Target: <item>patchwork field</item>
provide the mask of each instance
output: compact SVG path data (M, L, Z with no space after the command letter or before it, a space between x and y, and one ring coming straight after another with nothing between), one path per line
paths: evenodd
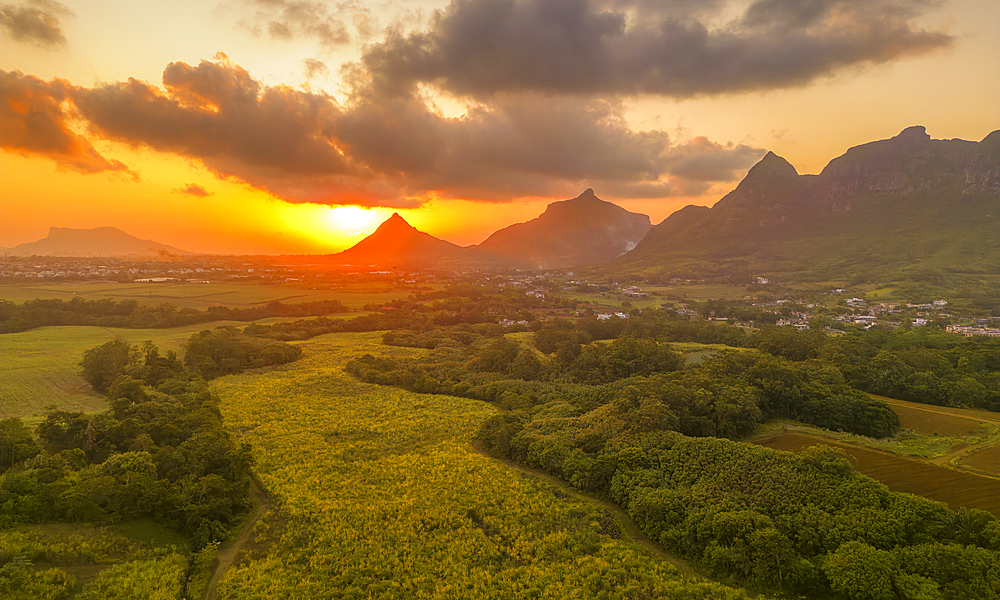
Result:
M982 421L1000 423L1000 414L983 410L946 407L909 402L876 395L871 395L888 403L900 418L901 426L906 429L911 429L922 433L944 435L967 435L974 432Z
M260 305L275 301L287 303L338 300L349 307L358 309L369 303L381 303L408 296L416 290L407 288L392 288L386 285L363 284L345 285L332 289L327 284L324 289L250 283L211 283L207 284L185 283L48 283L25 285L0 285L0 298L17 303L35 299L59 299L68 300L76 296L91 300L110 298L118 301L130 299L153 304L170 303L182 308L188 307L203 310L210 306L247 307Z
M487 404L459 398L418 394L357 382L342 370L348 359L366 352L403 359L424 351L380 345L381 334L329 334L303 343L303 359L270 372L223 377L211 384L220 397L227 425L240 441L251 443L259 475L278 509L258 526L252 547L225 576L217 591L219 599L348 598L742 598L744 593L714 584L691 581L666 563L648 555L637 543L622 538L618 525L600 506L560 493L556 488L476 453L469 442L479 423L495 410Z
M133 343L150 340L157 344L164 353L171 349L183 355L182 346L193 333L226 324L247 325L234 322L214 322L168 329L128 329L93 327L45 327L25 332L0 335L0 402L0 418L15 417L28 418L39 415L50 405L64 410L89 412L104 410L107 406L104 398L96 394L80 376L79 364L86 350L120 337ZM276 318L259 321L264 324L289 319Z
M755 442L761 445L780 450L797 452L807 447L820 444L842 449L851 457L856 470L883 483L892 491L913 493L946 503L952 510L962 507L983 509L1000 517L1000 480L979 476L971 473L959 471L917 460L904 458L888 453L852 445L838 443L830 438L793 432L787 432Z

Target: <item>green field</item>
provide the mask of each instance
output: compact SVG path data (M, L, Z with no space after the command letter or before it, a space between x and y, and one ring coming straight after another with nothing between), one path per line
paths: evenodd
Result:
M226 575L217 591L219 599L327 598L742 598L744 593L709 583L696 583L622 536L615 520L596 504L572 498L551 485L474 452L470 440L479 423L496 410L486 403L453 397L424 395L358 382L343 372L346 361L365 352L402 359L416 356L424 350L383 346L379 334L329 334L303 343L303 359L269 372L226 377L212 382L212 390L220 395L227 426L240 440L252 444L260 477L279 510L260 524L252 548Z
M46 283L42 284L0 284L0 298L18 303L35 299L59 299L68 300L78 296L90 300L109 298L119 301L129 299L152 304L170 303L182 308L188 307L203 310L211 306L242 308L260 305L275 301L290 303L337 300L351 308L359 309L369 303L382 303L409 296L415 289L372 284L342 285L333 290L328 283L318 290L314 287L249 283L211 283L207 284L185 283Z
M244 326L246 323L226 322L214 322L168 329L128 329L93 327L45 327L25 332L0 335L0 402L0 418L15 417L30 418L39 416L49 405L64 410L89 412L105 410L107 406L105 399L95 393L81 377L79 364L86 350L117 338L135 343L150 340L157 344L164 353L172 349L182 355L182 346L193 333L226 324ZM286 318L274 318L259 321L265 323L290 320Z

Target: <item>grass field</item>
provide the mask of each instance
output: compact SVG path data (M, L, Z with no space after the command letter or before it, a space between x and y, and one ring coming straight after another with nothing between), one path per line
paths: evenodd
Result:
M788 432L758 441L760 445L782 450L797 452L809 446L820 444L842 449L850 455L856 470L883 483L893 491L913 493L946 503L952 510L962 507L983 509L1000 517L1000 480L979 476L971 473L959 471L858 446L843 444L829 438L793 432Z
M213 283L205 284L183 283L152 284L148 283L45 283L47 284L0 285L0 298L18 303L35 299L71 299L77 296L90 300L109 298L117 301L132 299L151 304L171 303L181 308L188 307L203 310L210 306L223 306L242 308L278 301L286 303L338 300L350 308L358 309L369 303L381 303L409 296L416 289L383 285L365 284L343 285L331 290L328 284L322 290L304 286L299 287L250 283Z
M0 335L0 402L0 418L15 417L30 418L39 416L49 405L64 410L89 412L107 409L105 398L96 394L80 376L79 364L86 350L117 338L133 342L152 341L158 345L163 353L173 349L183 356L182 346L193 333L228 323L244 327L247 323L225 322L214 322L168 329L127 329L92 327L45 327L25 332ZM259 321L265 323L287 320L283 317Z
M381 334L330 334L303 343L303 359L269 372L224 377L213 382L228 427L243 441L252 445L259 475L279 511L259 524L254 549L230 570L218 589L219 599L332 598L727 598L744 597L742 593L710 583L689 582L670 565L646 554L637 543L621 538L617 525L598 505L569 497L548 484L476 453L469 442L480 421L495 411L490 405L466 399L412 393L358 382L343 372L346 361L365 352L404 360L425 351L380 345Z

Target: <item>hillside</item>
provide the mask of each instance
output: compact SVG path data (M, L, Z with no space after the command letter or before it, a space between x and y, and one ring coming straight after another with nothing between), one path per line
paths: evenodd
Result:
M151 257L171 255L192 255L196 253L183 250L151 240L143 240L113 227L102 227L90 229L80 229L51 227L48 236L40 240L21 244L12 248L0 249L5 254L11 256L61 256L72 257L105 256L147 256Z
M398 213L394 213L390 218L385 221L371 234L350 248L329 257L330 262L346 265L418 268L454 268L466 266L489 265L501 266L503 261L470 248L465 248L418 230L405 221Z
M609 268L658 277L777 273L794 274L805 279L842 278L864 279L884 276L933 277L943 272L997 273L1000 265L1000 131L993 132L982 141L932 140L922 127L910 127L891 139L856 146L829 163L819 175L799 175L790 163L770 152L748 172L743 181L712 208L688 206L652 228L636 248L613 262Z
M527 222L512 225L496 232L477 247L481 250L536 268L557 268L605 262L621 255L633 247L649 231L651 224L648 216L630 212L616 205L597 198L592 189L588 189L577 198L551 203L540 216Z

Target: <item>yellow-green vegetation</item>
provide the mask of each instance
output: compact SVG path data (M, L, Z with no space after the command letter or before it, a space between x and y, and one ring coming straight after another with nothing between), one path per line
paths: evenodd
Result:
M115 339L123 339L133 343L151 340L165 352L172 350L182 356L184 343L196 332L228 324L243 326L247 324L232 322L214 322L182 327L163 329L128 329L93 327L45 327L25 332L0 335L0 414L0 418L15 417L29 417L40 415L49 405L68 411L91 412L107 409L106 399L95 393L81 376L79 363L85 351L93 347ZM275 318L260 321L266 323L291 320L286 318Z
M207 284L189 283L87 283L49 283L25 285L6 284L0 286L0 298L18 303L36 299L58 299L69 300L77 296L91 301L110 297L117 301L131 299L150 304L170 303L180 308L192 308L203 310L211 306L225 306L233 308L243 308L275 302L290 303L338 300L352 308L360 308L369 303L384 303L414 294L414 289L397 289L387 285L339 285L333 290L328 284L322 289L250 283L211 283Z
M740 598L744 593L710 583L689 581L670 566L650 556L632 541L621 539L617 525L598 506L570 498L548 485L473 452L469 439L481 421L496 410L484 403L461 398L425 395L358 382L342 371L347 361L365 352L404 361L427 351L380 345L381 334L330 334L302 344L305 356L296 363L265 373L223 377L212 383L230 430L254 447L258 473L279 509L270 527L259 527L255 553L230 570L217 591L219 599L346 598Z
M80 592L74 597L81 600L152 599L174 600L181 596L188 565L188 559L178 552L185 540L177 534L146 520L109 527L99 527L64 524L26 526L0 531L0 562L6 563L0 571L0 597L7 599L43 600L68 598L73 592Z
M83 587L81 593L77 596L77 600L175 600L183 595L188 559L179 553L170 553L165 556L149 560L140 560L120 563L102 572L92 581Z

